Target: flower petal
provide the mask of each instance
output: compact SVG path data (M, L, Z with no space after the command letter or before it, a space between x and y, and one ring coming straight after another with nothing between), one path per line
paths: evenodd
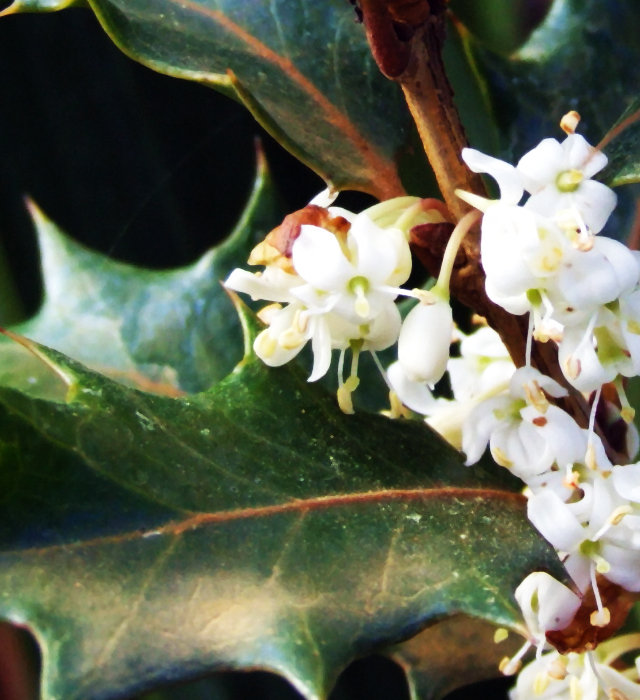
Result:
M555 492L545 491L530 498L528 502L528 515L533 524L543 536L557 549L568 552L574 550L585 538L585 532L579 522Z
M292 259L295 270L304 280L322 291L342 291L350 279L355 276L353 267L345 256L335 235L319 227L307 225L302 225L300 234L292 246Z
M617 196L614 191L602 183L592 180L585 180L581 184L577 191L570 194L573 204L578 210L582 216L586 224L593 233L599 233L605 225L610 215L617 205Z
M331 338L328 326L323 316L311 317L310 324L310 330L312 342L312 347L314 359L312 372L308 379L309 382L315 382L326 374L331 364Z
M290 290L302 281L296 276L281 271L282 276L278 275L276 279L265 274L255 274L239 268L233 270L225 282L224 286L235 291L251 295L252 300L263 300L284 303L294 301Z
M387 368L386 373L389 381L395 392L404 405L416 412L423 415L429 415L438 405L438 403L425 383L413 382L407 376L399 362L395 362Z
M510 164L470 148L463 148L462 153L462 158L473 172L490 174L496 181L500 189L501 200L502 204L517 205L523 196L524 188L520 173Z
M522 177L525 189L533 195L545 187L551 184L555 187L555 181L559 173L564 169L564 159L563 148L557 140L552 138L546 138L540 144L523 156L518 163L517 170Z

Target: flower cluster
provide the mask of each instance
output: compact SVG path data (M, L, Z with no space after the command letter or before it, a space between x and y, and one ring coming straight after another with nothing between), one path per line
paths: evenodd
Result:
M435 404L425 383L435 383L445 372L454 327L448 299L448 280L428 291L401 289L411 273L411 255L408 239L410 229L419 224L444 222L443 207L439 202L411 197L399 198L378 204L357 215L333 205L329 193L322 193L304 209L289 217L251 252L249 263L265 266L263 270L254 274L237 268L224 283L229 289L249 294L253 299L273 302L259 311L259 318L269 326L255 340L254 351L269 366L279 366L292 360L310 340L315 360L309 381L318 380L328 372L334 348L340 351L338 366L338 402L345 413L353 412L351 395L358 385L358 358L361 351L371 351L386 382L391 382L374 354L398 342L399 364L390 372L395 381L406 387L409 394L419 396L419 409L423 409L426 401ZM403 322L395 301L398 296L416 297L419 302ZM344 362L347 349L353 354L349 378L344 379ZM429 336L435 323L438 327L437 343Z
M614 465L595 429L596 414L626 424L626 452L633 460L640 443L624 388L624 378L640 374L640 256L617 241L599 235L617 202L612 190L591 178L607 164L607 157L570 130L566 140L545 139L514 166L468 148L461 155L472 171L493 176L500 190L500 199L490 200L460 190L456 194L476 208L461 219L450 236L436 283L429 291L402 289L411 274L410 232L417 224L446 222L448 213L439 202L408 197L386 201L356 215L335 206L327 192L284 221L252 253L248 263L265 267L257 274L235 269L225 286L271 303L258 313L267 326L254 343L255 353L273 367L292 360L310 340L314 358L310 382L324 376L330 367L333 349L340 350L338 403L345 413L353 412L351 393L358 387L358 357L363 350L371 351L390 390L392 416L402 415L404 406L425 416L429 424L465 454L468 466L477 462L488 446L494 460L524 481L530 520L557 551L582 596L591 588L596 604L590 625L604 628L611 619L598 590L598 576L631 592L640 592L640 464ZM538 647L537 659L521 675L511 700L521 700L533 696L598 698L601 690L615 689L628 697L640 697L640 686L609 666L614 657L544 654L547 632L566 628L581 604L581 597L547 575L536 573L526 578L515 593L529 629L529 639L518 655L504 664L504 671L513 674L530 645ZM498 334L485 324L469 336L455 329L449 298L449 283L457 250L465 234L481 218L481 261L486 274L486 296L513 315L530 314L525 366L516 368ZM532 341L557 343L561 376L547 377L532 365ZM572 391L592 403L588 427L582 427L558 404ZM384 370L375 353L398 342L398 361ZM434 398L431 389L448 371L453 399ZM402 321L396 301L402 295L419 301ZM343 377L346 350L352 351L351 376ZM451 341L460 341L459 357L450 357Z

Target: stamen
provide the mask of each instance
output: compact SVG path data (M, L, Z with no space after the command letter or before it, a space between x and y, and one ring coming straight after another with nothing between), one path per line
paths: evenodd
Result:
M556 186L560 192L567 193L575 192L579 187L584 177L582 172L580 170L572 169L560 173L556 179Z
M356 295L356 299L354 307L356 312L360 317L365 318L370 314L370 305L366 295L370 287L369 282L365 277L359 276L352 278L348 284L349 291Z
M404 407L401 401L396 393L393 390L389 392L390 412L389 417L395 419L403 417L404 413Z
M603 606L596 578L596 566L594 561L590 561L590 577L596 603L598 609L591 614L590 621L593 626L600 627L604 627L608 625L610 621L610 613L608 609Z
M537 409L541 414L545 414L550 404L544 393L536 380L524 384L523 387L525 394L529 403Z
M531 361L532 345L534 325L534 314L530 313L529 316L528 331L526 343L526 367L531 367Z
M461 199L482 212L486 212L490 206L496 203L496 200L492 200L457 188L454 193Z
M593 332L598 314L597 312L592 315L586 330L585 333L576 347L573 353L567 357L565 364L565 369L567 373L571 378L576 379L581 373L581 361L573 356L579 354L586 343L593 343Z
M619 374L613 383L617 391L621 406L621 416L627 424L631 424L635 416L635 409L630 404L626 395L623 384L622 378Z
M582 688L580 684L579 679L575 676L571 676L570 681L570 696L571 700L582 700L583 694Z
M562 118L560 122L560 127L565 133L569 135L574 133L578 125L581 118L579 113L575 109L565 114Z
M596 452L593 443L593 438L595 426L595 421L597 408L601 395L602 387L599 387L595 394L594 401L591 409L588 430L588 442L586 460L585 460L588 467L593 470L598 470L598 466L596 456Z
M606 522L602 527L591 539L593 541L598 541L611 527L619 524L625 516L632 513L633 511L632 507L628 505L623 505L618 507L611 513ZM598 570L601 573L607 573L602 571ZM608 570L610 568L607 563Z
M547 675L551 678L555 680L564 680L568 674L567 670L568 660L566 657L558 657L551 662L547 668Z
M353 414L354 410L352 401L351 392L347 390L346 385L343 385L338 388L337 394L337 398L338 404L343 413L348 414Z
M508 657L503 658L499 665L499 669L504 675L508 676L513 675L518 672L522 664L521 661L522 658L530 648L532 645L532 641L527 641L511 659Z

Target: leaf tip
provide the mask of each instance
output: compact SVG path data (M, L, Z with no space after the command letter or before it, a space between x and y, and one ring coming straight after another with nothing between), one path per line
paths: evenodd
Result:
M20 13L21 9L21 4L20 0L15 0L12 4L0 12L0 17L2 17Z
M57 375L67 387L66 401L71 402L77 394L78 384L76 377L70 372L55 361L47 352L48 349L32 340L16 333L8 329L0 327L0 334L1 334L23 347L27 350Z

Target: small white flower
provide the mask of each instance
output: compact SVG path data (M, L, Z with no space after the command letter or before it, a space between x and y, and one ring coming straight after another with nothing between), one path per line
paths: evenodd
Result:
M545 139L534 149L522 157L517 167L525 188L531 195L524 207L550 218L563 211L575 211L593 233L598 233L603 227L617 203L616 193L603 184L590 179L607 165L608 160L605 154L589 145L581 135L571 133L561 145L557 140L551 138Z
M454 396L457 401L466 401L491 391L510 380L515 368L507 349L501 340L497 332L485 325L469 335L460 334L462 338L460 348L461 357L450 359L447 367Z
M547 471L555 464L562 468L584 458L587 446L585 435L571 416L558 407L550 405L542 390L555 397L566 395L566 390L553 380L530 367L517 369L511 378L509 392L479 403L470 413L463 426L463 449L467 457L467 464L472 464L479 460L488 442L492 455L497 463L508 468L525 481Z
M595 572L631 591L640 591L640 509L632 505L628 497L618 491L626 485L630 471L622 477L612 477L610 473L628 467L614 467L606 472L585 471L585 479L580 481L582 496L579 500L566 503L555 492L547 490L531 497L528 502L528 515L533 524L550 543L566 556L565 567L581 590L586 590L590 585L595 586Z
M543 572L535 572L526 577L516 589L515 594L516 599L522 611L529 632L537 645L545 643L545 632L565 629L571 622L581 603L581 598L564 585L548 574Z
M344 242L331 232L316 226L304 225L292 248L292 260L296 272L307 284L293 288L292 293L310 309L315 308L336 313L355 324L368 322L380 313L386 305L393 303L399 292L398 286L407 280L411 270L411 255L405 235L398 229L381 229L363 213L355 218Z

